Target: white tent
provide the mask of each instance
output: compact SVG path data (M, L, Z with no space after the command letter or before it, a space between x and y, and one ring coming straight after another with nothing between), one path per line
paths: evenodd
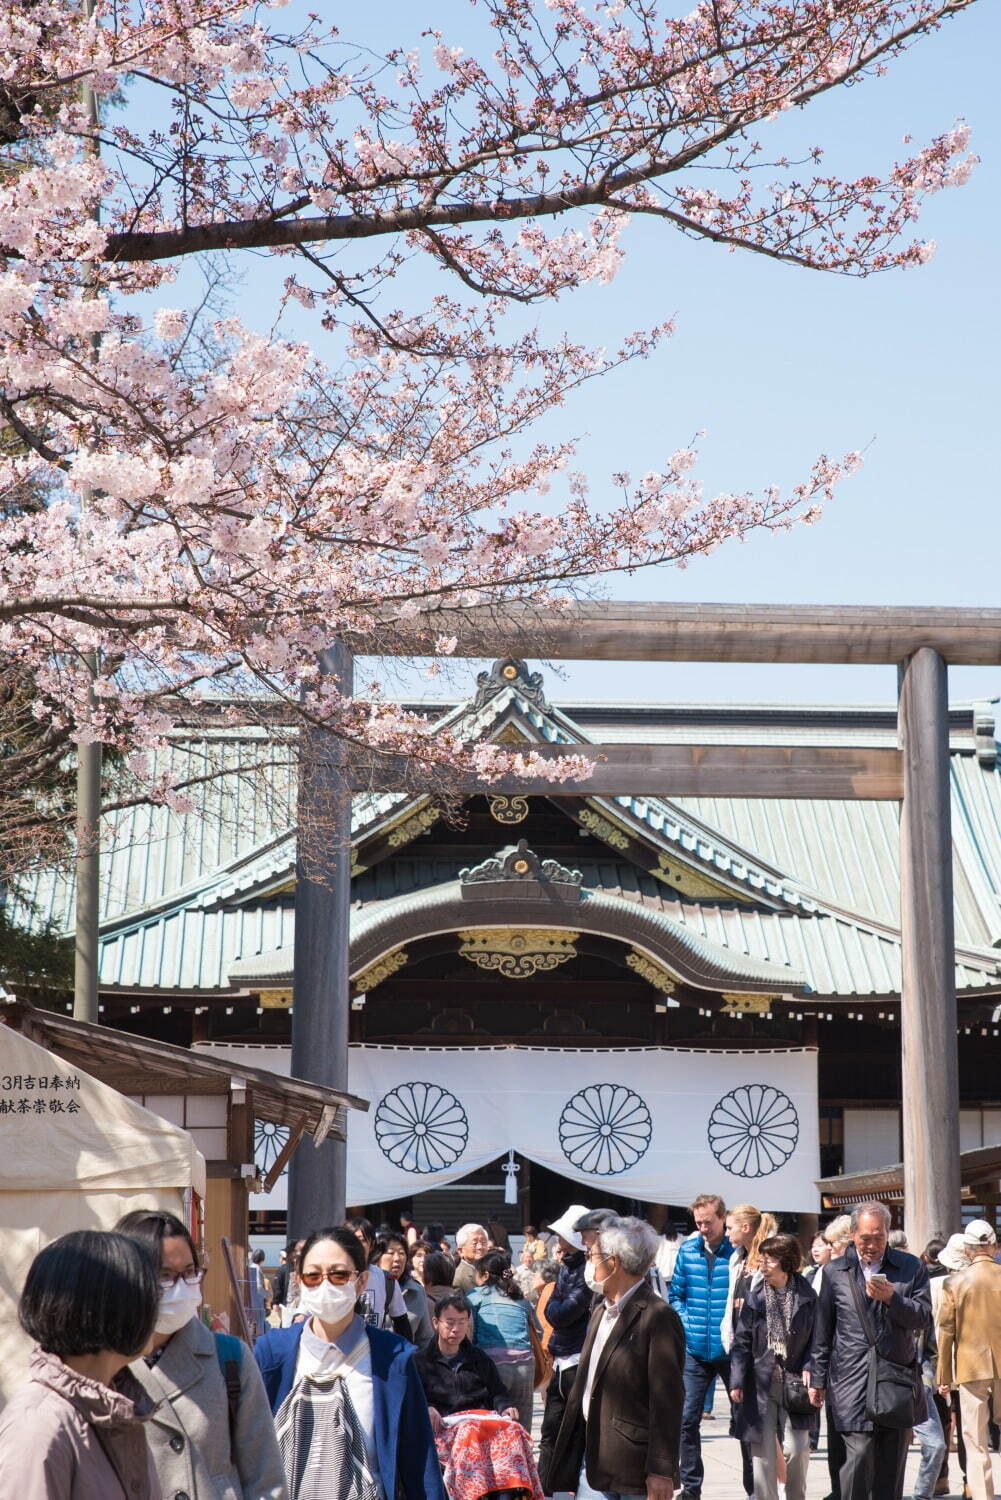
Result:
M0 1025L0 1403L22 1380L30 1345L17 1324L17 1303L28 1267L39 1249L62 1234L78 1228L111 1228L121 1215L137 1208L161 1208L184 1216L186 1193L205 1194L205 1162L186 1131L165 1121L9 1027Z

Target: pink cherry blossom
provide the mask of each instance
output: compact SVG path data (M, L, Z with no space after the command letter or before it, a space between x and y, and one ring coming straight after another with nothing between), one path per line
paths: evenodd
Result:
M372 756L401 757L445 796L457 770L498 778L520 765L517 748L462 744L368 689L350 697L319 672L318 653L338 637L375 653L401 622L425 622L427 654L444 659L456 649L455 612L470 605L565 601L615 570L684 563L750 531L812 521L859 457L819 458L797 486L706 495L694 475L697 440L677 446L636 482L624 471L590 485L559 427L559 408L579 385L653 352L672 334L669 323L629 332L608 352L571 337L544 340L524 310L626 273L622 231L637 214L686 235L810 268L861 276L924 262L934 246L912 236L925 196L965 181L975 162L963 121L894 163L874 141L872 169L850 181L825 171L820 150L804 143L804 168L768 151L769 122L833 89L884 69L909 41L962 11L967 0L727 0L680 14L647 0L585 6L577 0L483 0L492 38L481 56L468 38L409 31L380 60L311 19L298 33L245 0L97 0L92 16L75 0L42 0L0 15L0 73L8 164L0 175L0 420L13 439L0 450L0 487L8 500L30 490L42 503L8 505L0 532L0 658L30 686L28 713L71 743L96 739L123 752L135 792L186 807L183 779L164 769L164 745L178 716L219 727L258 718L263 746L308 749L322 730ZM251 319L200 308L173 289L177 262L214 254L236 264L247 251L287 258L274 303ZM103 97L121 86L125 107L103 110L96 140L80 86ZM527 754L526 770L547 778L586 774L584 762L558 765ZM324 365L300 330L310 312L334 351ZM407 265L424 256L439 275L421 302ZM103 663L96 691L87 662L97 650ZM294 303L296 339L280 321ZM11 865L37 853L24 839Z

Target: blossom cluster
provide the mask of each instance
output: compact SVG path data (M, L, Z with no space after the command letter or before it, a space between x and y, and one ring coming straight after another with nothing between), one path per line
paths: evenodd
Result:
M422 721L375 697L344 695L318 671L318 655L334 637L377 650L400 622L425 622L429 657L455 650L454 632L433 618L470 605L565 599L611 572L685 561L749 531L811 520L858 457L823 458L788 492L704 494L693 474L695 446L681 447L636 483L622 474L595 499L574 465L574 444L552 437L554 414L579 385L658 348L669 324L632 332L610 353L527 329L518 309L617 275L629 216L652 215L678 231L820 269L861 274L927 259L929 244L905 239L927 193L963 181L974 163L962 124L884 172L848 181L774 160L764 186L761 135L787 109L884 66L908 41L963 9L964 0L706 0L680 18L645 0L615 0L592 9L576 0L486 0L494 51L479 57L437 32L370 65L332 33L281 31L269 7L232 0L97 0L92 13L72 0L39 0L0 19L0 472L0 652L30 669L39 717L52 715L73 739L115 745L155 797L183 802L150 757L183 705L238 680L296 722L416 762L504 775L515 752L428 740ZM197 316L170 287L178 258L256 250L295 259L263 332L235 316ZM415 307L390 305L414 255L430 256L452 288ZM329 366L280 330L286 303L312 310L340 352ZM129 105L142 88L169 102L170 128ZM99 101L120 89L125 108L89 108L86 90ZM530 773L552 777L582 772L541 761ZM45 504L10 503L33 485Z

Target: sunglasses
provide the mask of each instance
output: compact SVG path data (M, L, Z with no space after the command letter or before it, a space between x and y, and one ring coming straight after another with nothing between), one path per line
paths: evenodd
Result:
M335 1268L324 1271L310 1271L300 1273L300 1282L308 1288L318 1287L325 1278L333 1285L344 1285L356 1279L358 1273L344 1268Z

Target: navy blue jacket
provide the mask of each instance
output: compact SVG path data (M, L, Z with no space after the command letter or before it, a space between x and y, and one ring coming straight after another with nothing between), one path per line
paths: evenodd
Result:
M545 1317L553 1329L548 1347L553 1360L581 1353L588 1329L594 1295L585 1280L586 1257L582 1251L575 1251L564 1258L557 1275L553 1290L545 1307Z
M685 1240L679 1250L670 1286L669 1301L680 1317L684 1328L687 1351L703 1361L721 1360L725 1358L721 1329L729 1292L729 1261L734 1249L725 1236L714 1254L712 1275L710 1280L707 1254L701 1235L695 1234Z
M888 1247L883 1256L882 1271L893 1287L893 1296L886 1304L866 1296L864 1278L854 1245L849 1245L843 1256L833 1259L824 1267L818 1299L813 1348L808 1361L813 1386L827 1389L833 1426L839 1431L871 1431L873 1424L866 1417L870 1347L851 1288L854 1280L869 1328L882 1356L900 1365L916 1365L918 1338L932 1323L929 1275L923 1263L911 1254ZM916 1421L925 1420L919 1399Z
M400 1336L366 1325L370 1345L373 1383L375 1440L380 1474L388 1497L394 1495L393 1475L396 1476L395 1494L409 1500L446 1500L424 1392L417 1372L414 1346ZM273 1413L277 1412L293 1386L300 1341L305 1322L283 1329L270 1330L258 1342L254 1351Z
M750 1290L742 1308L732 1344L729 1383L730 1389L742 1389L744 1399L734 1407L734 1434L746 1443L759 1444L764 1442L764 1428L776 1357L768 1346L765 1286L760 1282ZM816 1294L803 1276L797 1274L791 1277L794 1297L785 1366L790 1372L801 1374L812 1345L817 1301ZM787 1415L793 1429L808 1428L813 1424L814 1415Z

